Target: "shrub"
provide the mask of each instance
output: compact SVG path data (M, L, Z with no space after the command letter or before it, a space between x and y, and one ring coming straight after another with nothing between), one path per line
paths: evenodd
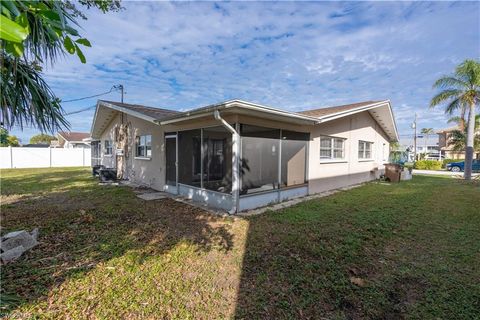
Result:
M404 167L405 167L409 169L413 169L414 167L414 163L412 162L406 162L404 163Z
M446 168L446 165L449 163L461 161L463 160L451 159L444 159L442 164L442 168Z
M430 170L440 170L442 166L442 162L434 160L420 160L416 162L415 163L414 167L415 169Z

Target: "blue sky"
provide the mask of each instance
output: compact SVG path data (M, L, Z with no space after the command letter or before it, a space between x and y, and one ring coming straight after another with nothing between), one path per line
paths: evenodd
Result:
M76 57L68 56L53 67L45 70L47 81L62 100L73 99L107 91L115 84L124 84L126 91L125 102L182 110L236 98L293 111L368 100L391 99L400 134L410 134L409 126L416 111L419 118L419 127L439 128L448 126L442 110L429 110L428 105L433 93L432 84L439 76L452 72L455 66L466 58L478 58L480 54L480 3L474 2L223 2L171 3L167 2L124 2L125 10L119 13L102 14L92 10L87 12L89 19L81 22L83 28L82 35L90 40L93 47L84 50L88 64L82 65ZM89 131L94 111L88 111L67 117L73 131ZM96 104L95 99L63 104L67 113ZM25 128L23 132L17 129L11 131L27 143L36 130ZM119 93L112 93L101 98L112 100L120 100Z

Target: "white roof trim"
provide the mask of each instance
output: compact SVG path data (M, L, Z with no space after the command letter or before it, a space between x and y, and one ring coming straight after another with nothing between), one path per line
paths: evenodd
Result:
M154 123L156 123L155 121L156 119L139 112L131 110L131 109L119 106L103 101L102 101L98 103L102 106L103 106L128 114L147 121Z
M389 100L385 100L383 101L377 102L367 105L362 106L352 109L318 117L320 123L322 123L330 121L362 112L377 108L382 106L387 105L389 110L390 118L392 122L394 130L394 137L389 137L397 141L399 140L398 132L391 105Z
M134 111L128 108L126 108L119 106L103 101L98 101L97 104L92 124L90 131L90 137L93 137L93 131L95 127L99 107L104 107L109 108L116 111L122 112L141 119L151 122L155 124L159 124L155 121L156 119L139 112Z
M290 118L312 122L312 124L318 123L318 119L314 117L301 115L296 113L273 108L240 100L231 100L222 103L213 105L198 109L195 109L190 112L185 112L178 115L173 116L164 120L157 120L158 123L162 125L170 124L182 121L203 117L210 114L217 110L223 110L230 109L236 107L254 111L256 111L273 114Z
M96 108L94 118L91 129L92 136L96 120L99 107L103 106L117 111L122 112L153 123L161 125L165 125L198 118L206 116L217 110L223 110L230 109L235 107L249 110L272 114L289 118L311 122L312 125L326 122L383 106L387 106L389 110L390 118L393 125L394 133L394 137L389 137L393 140L399 140L397 127L395 121L390 101L386 100L362 106L352 109L318 117L308 116L288 111L281 110L266 106L236 99L181 113L168 117L163 120L159 120L136 111L109 103L104 101L99 101Z

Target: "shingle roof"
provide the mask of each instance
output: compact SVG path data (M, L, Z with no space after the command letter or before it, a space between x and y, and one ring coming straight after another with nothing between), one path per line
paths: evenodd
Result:
M178 111L171 110L153 107L144 106L144 105L133 104L129 104L111 101L101 100L101 102L103 102L118 106L119 107L125 108L142 114L155 119L156 120L160 120L162 119L173 115L179 113Z
M62 131L58 132L65 140L70 141L81 141L86 138L90 137L90 133L80 132L65 132Z
M316 109L302 111L298 113L302 114L315 117L319 117L340 112L347 111L357 108L380 102L382 101L364 101L366 102L362 102L344 105L335 106Z

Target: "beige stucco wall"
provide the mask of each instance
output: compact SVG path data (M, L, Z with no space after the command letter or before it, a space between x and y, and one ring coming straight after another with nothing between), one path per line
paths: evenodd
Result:
M124 114L123 121L129 125L129 144L128 151L125 156L126 158L126 176L129 180L142 185L148 186L154 189L163 190L165 175L164 136L162 128L160 126L144 120ZM111 122L101 136L101 140L102 146L101 150L102 156L102 164L108 167L116 167L115 142L115 127L121 123L121 117L120 112ZM135 157L135 137L142 135L152 135L152 158L148 160ZM112 140L114 144L113 156L105 156L104 141L107 139Z
M383 164L388 161L389 149L389 140L383 131L367 111L347 117L317 125L311 130L311 137L309 155L308 177L309 183L309 193L316 193L363 182L378 178L383 169ZM345 159L337 162L328 162L320 160L320 136L322 135L345 138ZM373 142L372 150L373 160L369 161L363 161L358 159L358 144L359 140Z
M231 123L237 122L261 126L279 128L295 131L311 132L311 139L309 145L307 174L309 182L309 193L315 193L350 185L378 178L383 169L383 164L388 160L389 148L388 138L367 111L352 116L313 126L301 126L244 116L224 116L226 120ZM129 149L126 155L126 177L132 181L159 190L163 190L165 179L165 173L164 132L178 131L220 125L213 117L192 120L181 125L169 125L162 127L144 120L124 114L123 121L130 125ZM345 147L345 160L340 162L328 163L320 161L320 135L334 136L346 138ZM116 167L115 144L112 156L105 156L104 140L109 139L114 141L115 127L121 123L120 112L112 121L101 135L102 151L102 164L108 167ZM152 158L148 160L135 158L135 136L152 134ZM358 140L373 142L372 152L373 156L373 161L358 161Z

